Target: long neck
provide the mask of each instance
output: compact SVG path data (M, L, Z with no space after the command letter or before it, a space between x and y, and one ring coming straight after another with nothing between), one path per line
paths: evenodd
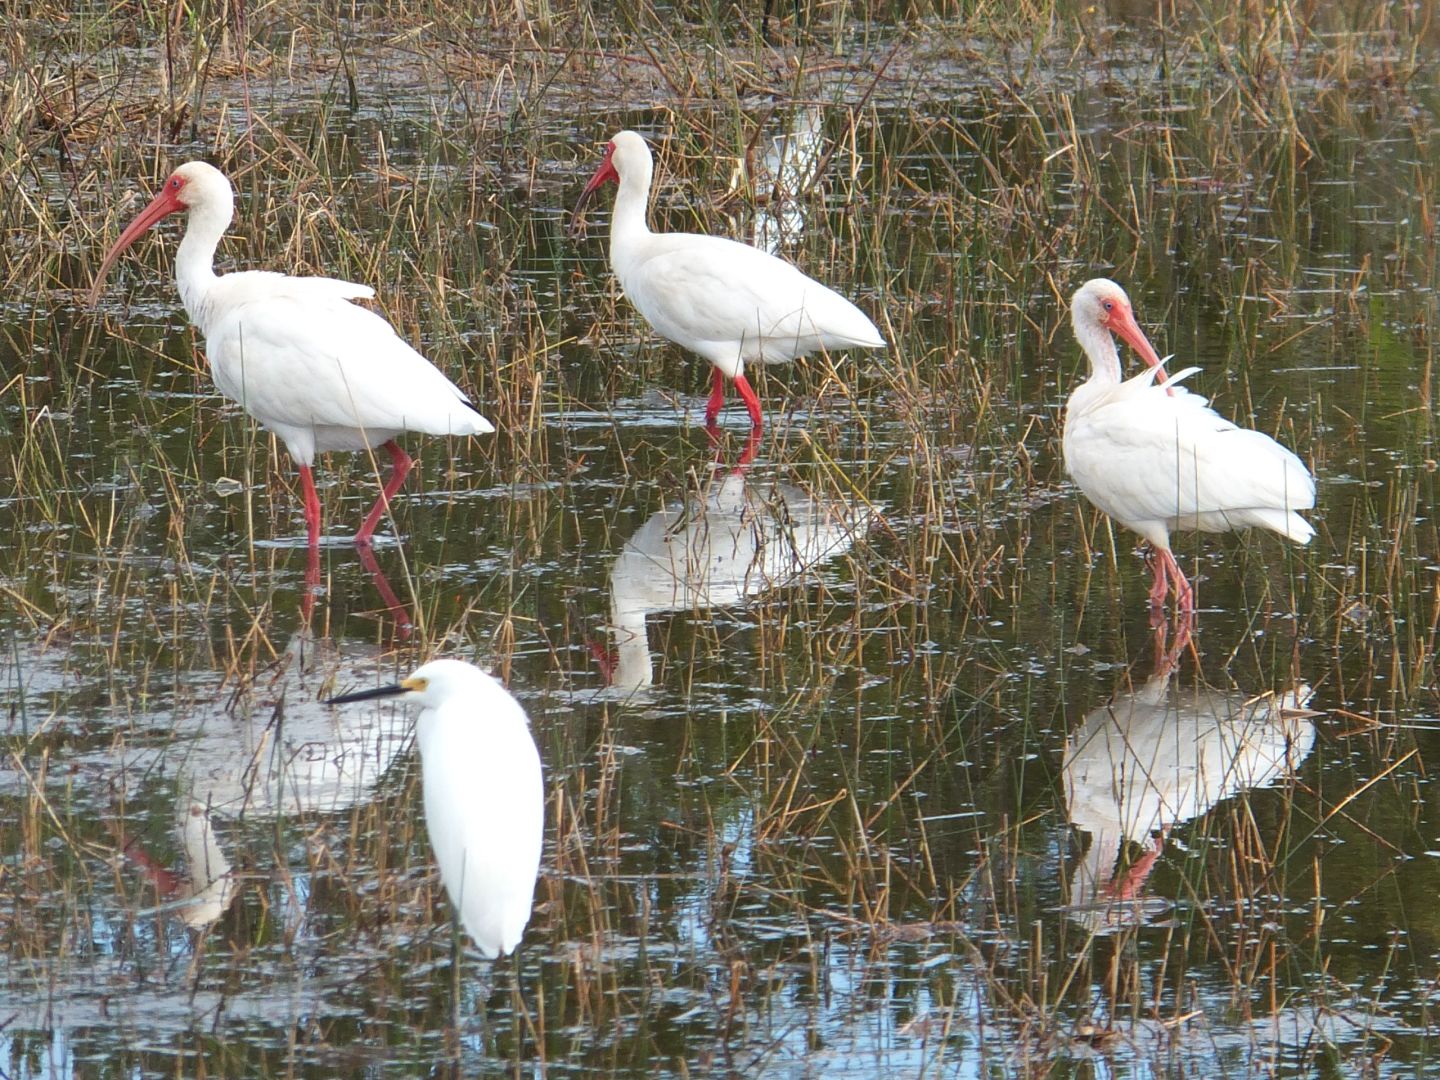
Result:
M1075 335L1091 364L1090 381L1101 383L1119 383L1122 378L1122 369L1117 348L1111 333L1097 322L1084 322L1076 321L1074 325Z
M622 175L614 206L610 243L612 265L634 241L649 234L646 218L653 168L648 156Z
M182 302L192 322L208 337L210 319L213 313L209 298L217 278L213 266L216 249L233 216L233 207L228 202L221 206L194 207L190 210L188 224L176 256L176 280Z

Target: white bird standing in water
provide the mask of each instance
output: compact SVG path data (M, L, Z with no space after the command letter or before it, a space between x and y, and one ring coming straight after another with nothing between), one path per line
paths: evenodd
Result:
M379 498L354 538L356 545L369 546L378 523L414 463L395 440L405 431L437 435L478 435L495 430L457 386L403 340L383 317L348 301L374 297L372 288L335 279L254 271L215 275L213 264L216 247L233 218L233 190L226 176L210 165L196 160L176 168L155 198L126 229L105 256L92 289L91 302L96 302L110 267L135 240L167 215L187 210L188 224L176 258L176 281L189 318L206 338L206 351L216 387L282 440L301 471L308 545L318 545L321 513L311 471L317 451L364 451L383 446L393 465Z
M650 232L646 219L653 168L652 154L642 135L622 130L608 142L603 162L582 193L575 212L607 181L618 183L610 237L610 264L627 298L659 335L702 356L715 366L706 413L707 425L714 425L724 399L726 378L731 379L746 403L754 429L763 427L760 403L744 374L745 363L782 363L821 350L883 347L886 343L873 323L852 303L775 256L740 242L699 234Z
M1175 529L1223 532L1259 526L1306 545L1315 531L1298 512L1315 506L1315 481L1300 459L1263 433L1238 427L1209 408L1206 400L1174 384L1199 370L1192 367L1167 379L1162 362L1137 324L1126 292L1113 281L1095 278L1076 291L1071 308L1073 330L1091 365L1091 376L1068 398L1062 443L1066 468L1090 501L1115 521L1141 535L1154 548L1151 606L1161 608L1173 583L1180 613L1194 612L1193 590L1170 550L1169 535ZM1125 381L1113 334L1118 334L1145 359L1148 369Z
M541 762L522 707L499 682L470 663L443 658L425 664L400 683L332 698L327 704L340 704L398 695L421 706L416 728L421 758L426 828L446 889L461 923L484 957L492 958L515 950L530 917L542 846L544 803Z

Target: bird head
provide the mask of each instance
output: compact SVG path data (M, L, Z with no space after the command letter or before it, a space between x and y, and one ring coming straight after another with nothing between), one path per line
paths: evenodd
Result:
M583 190L577 208L590 198L593 194L608 182L619 182L620 176L614 162L617 145L616 139L612 138L605 147L601 164Z
M619 184L626 175L644 176L647 189L652 161L648 145L643 137L634 131L624 130L613 136L606 144L601 164L586 185L573 208L571 234L578 232L581 210L594 194L607 183L612 182Z
M1076 335L1083 340L1092 329L1098 328L1118 336L1131 346L1150 367L1159 367L1161 360L1136 322L1128 296L1120 285L1108 279L1096 278L1085 283L1075 294L1071 306L1072 322Z
M451 659L437 659L429 662L416 669L411 675L397 683L327 699L326 704L332 705L399 696L424 708L434 708L456 695L480 696L497 692L509 696L497 681L474 665L463 661Z
M126 228L104 258L96 276L89 298L92 304L97 301L108 272L123 251L158 222L173 213L183 210L199 210L222 215L227 225L233 213L233 190L229 181L218 169L202 161L192 161L179 167L167 178L160 191L145 208Z

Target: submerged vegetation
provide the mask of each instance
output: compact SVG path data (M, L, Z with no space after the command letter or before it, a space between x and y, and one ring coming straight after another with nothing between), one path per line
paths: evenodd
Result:
M697 1074L1295 1075L1423 1073L1439 963L1434 649L1440 610L1435 433L1437 11L1422 4L819 2L752 3L352 2L35 2L11 6L0 83L0 508L0 673L8 719L0 781L0 1070L7 1074L331 1075L374 1068ZM238 193L219 267L323 274L373 285L380 310L496 422L493 438L405 440L418 469L394 508L399 543L321 547L318 589L308 589L300 489L281 447L217 392L172 286L174 231L161 226L118 265L98 307L84 300L101 256L171 168L194 157L222 166ZM1085 371L1064 316L1071 291L1098 273L1123 282L1155 347L1201 367L1190 387L1297 452L1320 481L1315 542L1177 535L1202 610L1188 643L1149 625L1143 561L1063 476L1061 407ZM657 150L653 223L768 245L861 306L891 343L883 355L838 354L750 373L773 421L750 463L738 409L716 446L699 425L709 369L648 333L608 273L604 210L572 238L568 213L608 134L640 129ZM546 842L534 914L516 959L486 969L454 932L424 833L409 719L390 708L342 718L319 702L440 655L476 660L524 701L546 770ZM338 454L320 474L325 521L357 519L375 497L374 462ZM644 591L675 577L644 540L662 535L709 559L709 577L658 599Z

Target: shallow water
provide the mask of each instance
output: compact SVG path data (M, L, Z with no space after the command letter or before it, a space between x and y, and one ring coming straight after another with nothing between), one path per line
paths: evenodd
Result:
M1039 55L1025 99L991 79L1008 47L981 41L982 73L934 51L907 52L863 107L864 71L818 72L793 97L613 112L597 88L531 111L501 161L461 158L477 92L361 57L368 92L359 110L323 110L272 74L251 104L349 186L328 251L295 240L315 193L268 221L262 169L243 180L225 265L320 268L375 283L391 315L500 422L496 438L428 443L370 566L345 542L374 496L369 463L337 455L318 470L328 535L312 590L290 463L213 388L169 280L176 229L124 260L96 316L62 289L3 308L5 529L0 541L7 760L0 774L3 1069L10 1075L418 1072L445 1058L463 1072L872 1076L880 1072L1097 1075L1414 1072L1426 1067L1440 934L1433 923L1440 851L1433 643L1437 614L1432 398L1434 77L1338 90L1319 47L1296 57L1292 92L1308 152L1252 114L1227 111L1234 86L1192 54L1157 91L1155 41L1122 26L1085 65ZM1062 475L1058 428L1065 396L1083 375L1062 300L1097 272L1121 278L1159 351L1203 368L1191 387L1297 450L1321 479L1316 542L1299 551L1272 537L1179 539L1203 605L1192 651L1150 629L1135 538L1106 528ZM563 234L596 138L624 124L667 136L656 222L770 242L879 316L891 350L761 373L756 384L773 424L746 466L744 412L732 399L718 449L700 427L708 371L644 333L604 267L605 210L578 242ZM547 838L535 913L518 958L494 966L460 953L423 835L417 765L403 712L324 709L320 697L394 677L434 653L471 658L500 673L529 711L547 771ZM744 143L757 138L752 190L726 199ZM1303 683L1312 717L1269 706ZM1154 793L1168 774L1187 776L1186 795ZM771 149L787 137L809 168Z

